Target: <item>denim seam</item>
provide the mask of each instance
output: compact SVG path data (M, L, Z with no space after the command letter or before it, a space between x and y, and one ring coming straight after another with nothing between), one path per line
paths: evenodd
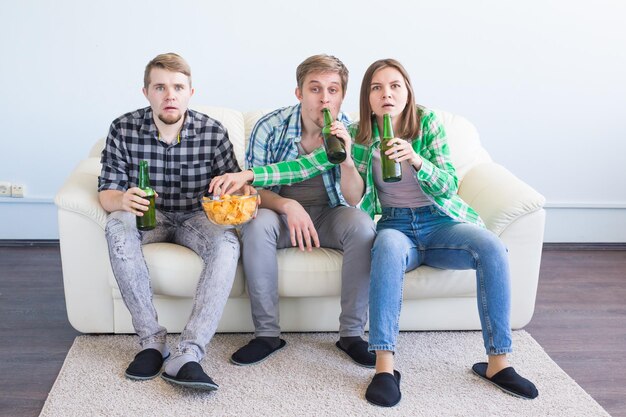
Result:
M401 281L399 307L396 316L397 317L394 330L394 338L396 338L399 333L399 322L401 314L403 303L404 278L406 267L406 260L405 262L405 268L403 268L402 278Z
M481 304L482 311L485 323L486 331L488 339L488 346L485 347L487 351L494 351L494 344L493 333L490 315L488 313L488 302L487 300L484 282L484 275L481 263L479 258L473 253L472 255L476 261L476 272L478 284L480 286Z
M371 351L388 351L395 352L395 345L389 344L379 344L375 345L369 345L368 350Z
M514 352L512 348L502 348L498 349L492 348L487 352L487 355L501 355L510 353Z

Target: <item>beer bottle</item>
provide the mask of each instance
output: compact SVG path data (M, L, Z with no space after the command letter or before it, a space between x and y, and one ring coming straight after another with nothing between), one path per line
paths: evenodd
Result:
M333 121L329 108L323 108L324 122L324 126L322 130L322 133L324 141L324 145L327 155L328 160L332 163L337 164L342 163L346 158L346 153L344 144L338 137L330 133L330 126Z
M149 200L149 209L143 212L143 216L136 216L136 225L138 230L145 231L154 229L156 225L155 198L155 193L150 184L148 162L145 160L141 160L139 167L139 180L138 187L148 194L142 198Z
M384 114L383 119L383 133L380 146L381 167L383 180L385 182L397 182L401 180L402 174L402 170L401 163L395 161L384 153L391 147L386 143L394 137L393 129L391 121L391 116L388 114Z

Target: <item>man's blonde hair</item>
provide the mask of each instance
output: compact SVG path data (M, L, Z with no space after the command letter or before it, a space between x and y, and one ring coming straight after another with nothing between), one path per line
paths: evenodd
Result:
M323 54L319 54L310 57L303 61L297 68L296 73L297 85L300 90L302 90L304 81L307 75L313 73L338 73L341 79L342 95L344 98L347 90L347 88L349 71L343 63L337 58L331 55Z
M157 56L148 63L145 69L144 76L144 87L147 89L150 83L150 73L153 68L161 68L169 71L182 73L188 77L190 88L191 86L191 70L189 65L180 55L173 53L165 53Z

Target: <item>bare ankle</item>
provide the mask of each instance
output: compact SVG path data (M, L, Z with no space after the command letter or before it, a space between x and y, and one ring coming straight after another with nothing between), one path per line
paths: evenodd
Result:
M488 355L488 365L486 373L487 377L490 378L499 372L503 369L509 367L508 359L506 354L499 355Z
M376 363L375 370L377 374L380 373L385 372L393 374L394 368L394 357L393 352L389 351L376 351Z

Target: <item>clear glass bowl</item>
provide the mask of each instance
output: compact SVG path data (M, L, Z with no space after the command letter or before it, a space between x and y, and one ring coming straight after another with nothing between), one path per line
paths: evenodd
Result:
M234 195L216 196L206 195L202 197L201 203L204 211L210 221L215 224L222 226L240 226L252 220L256 215L258 210L259 198L258 194L245 195L233 194Z

